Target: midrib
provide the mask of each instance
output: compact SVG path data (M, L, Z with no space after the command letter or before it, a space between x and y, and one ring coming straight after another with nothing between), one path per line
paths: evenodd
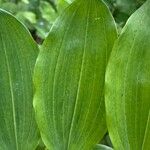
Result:
M17 130L16 121L15 106L14 98L13 89L11 78L10 66L9 63L7 54L6 47L3 41L2 39L2 41L4 50L6 63L7 67L8 75L9 83L10 87L11 99L12 106L13 118L14 131L16 146L16 150L18 150L18 146L17 135Z

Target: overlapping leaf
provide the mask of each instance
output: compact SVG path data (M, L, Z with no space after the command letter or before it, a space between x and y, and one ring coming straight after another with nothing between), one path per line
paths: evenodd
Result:
M0 10L0 150L32 150L36 148L39 139L37 130L37 126L35 122L34 110L32 104L33 96L33 92L32 75L35 62L38 52L38 48L28 32L21 23L17 21L14 17L2 10Z
M150 0L148 0L141 8L132 15L127 24L123 30L121 35L115 44L110 61L108 67L106 75L106 99L107 117L109 132L112 141L116 150L149 150L150 148L150 94L150 39Z
M34 100L34 107L35 107L38 124L41 132L42 138L48 149L57 150L89 150L93 148L96 143L98 143L106 132L104 98L103 100L104 92L104 82L105 70L108 58L117 35L114 22L106 6L99 0L77 0L70 5L55 23L48 37L44 43L36 64L34 80L36 89L36 92Z

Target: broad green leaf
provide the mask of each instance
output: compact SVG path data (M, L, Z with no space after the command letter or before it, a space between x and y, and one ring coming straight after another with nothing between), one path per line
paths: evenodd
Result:
M106 104L108 127L110 136L114 146L116 150L149 150L150 146L149 141L150 143L150 68L149 70L150 62L150 15L150 0L148 0L139 10L134 13L128 21L119 38L115 44L109 64L107 69L106 78Z
M23 25L19 22L11 15L4 11L0 9L0 90L0 146L0 150L34 150L38 144L39 136L37 129L37 126L35 120L34 112L32 104L33 98L33 89L32 78L33 70L35 62L38 52L38 48L36 44L33 40L28 32Z
M36 89L34 100L34 104L37 120L41 133L42 139L49 150L89 150L93 148L96 143L98 143L106 132L105 113L104 101L103 97L104 93L104 82L105 70L108 58L112 48L114 41L117 37L114 21L107 8L100 0L77 0L70 5L58 19L54 24L49 35L43 45L36 63L34 80Z
M105 145L98 144L98 146L97 144L93 150L113 150L113 149Z

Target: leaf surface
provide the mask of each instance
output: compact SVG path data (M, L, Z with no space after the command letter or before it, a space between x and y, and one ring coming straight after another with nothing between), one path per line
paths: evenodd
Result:
M21 23L16 20L13 16L4 11L0 9L0 150L31 150L35 149L38 143L39 136L38 135L37 126L35 120L34 112L32 104L33 98L33 87L32 78L33 70L35 62L38 52L38 48L36 44L33 40L29 33Z
M104 82L105 70L108 58L112 48L114 41L117 37L114 21L107 8L100 0L77 0L70 5L58 19L55 23L49 35L43 45L36 63L34 80L36 89L36 93L34 99L34 107L35 107L38 124L41 132L42 138L48 149L57 150L83 150L92 149L96 143L98 143L106 132L104 97Z
M150 138L150 67L150 30L150 0L148 0L144 5L131 16L123 30L120 37L116 42L113 50L107 70L106 77L106 102L107 118L109 133L113 144L116 150L150 150L150 143L149 145Z

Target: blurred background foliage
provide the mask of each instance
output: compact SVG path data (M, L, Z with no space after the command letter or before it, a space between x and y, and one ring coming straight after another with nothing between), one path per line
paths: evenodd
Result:
M134 12L147 0L104 0L110 9L114 17L118 27L118 28L120 32L122 28L125 24L127 20L131 15Z
M0 0L0 8L4 9L8 11L17 17L20 21L24 23L27 28L29 29L33 36L35 40L40 44L47 35L53 23L58 16L63 10L65 8L74 0ZM103 0L107 5L110 9L115 19L118 26L119 32L121 29L124 25L126 21L133 12L143 4L145 0Z
M49 32L51 27L53 23L56 19L67 6L70 5L73 0L0 0L0 8L1 8L8 11L14 15L29 29L32 35L36 41L40 44L42 43L42 42L46 37ZM118 27L118 31L120 32L122 28L125 24L127 20L133 12L141 6L146 0L103 0L109 8L111 12L114 17ZM108 134L106 134L104 138L101 142L101 143L109 146L112 147L111 141L110 140ZM40 141L37 150L46 150L46 149L42 141Z
M1 8L8 11L14 15L29 29L36 40L38 42L40 42L41 39L45 39L53 23L58 16L64 8L68 6L70 3L70 1L68 0L56 0L58 1L52 0L0 0L0 8Z

